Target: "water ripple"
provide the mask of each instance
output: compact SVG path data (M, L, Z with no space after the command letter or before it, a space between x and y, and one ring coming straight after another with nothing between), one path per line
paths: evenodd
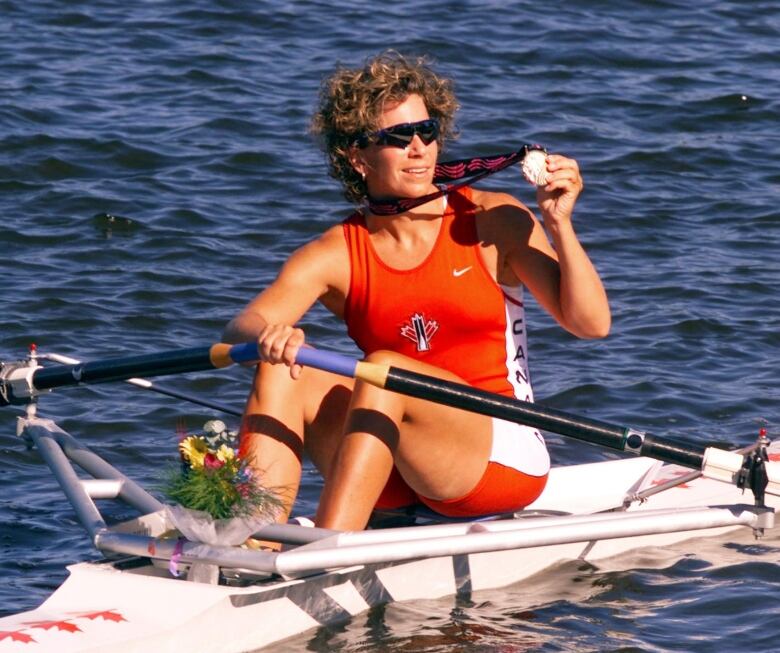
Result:
M763 417L777 431L779 328L777 255L780 244L780 136L776 131L780 11L775 2L648 0L576 0L540 10L485 0L356 5L308 2L117 3L104 0L65 7L46 0L0 0L0 160L2 357L20 358L30 342L70 355L95 358L213 342L233 313L268 282L291 251L349 211L307 130L321 77L337 62L355 63L384 46L428 55L458 83L461 137L445 153L452 157L505 151L530 141L577 157L586 180L575 223L608 287L614 316L612 337L603 342L580 342L565 333L529 298L530 359L538 397L550 406L697 442L750 443ZM736 644L773 651L772 624L777 624L777 550L745 542L649 553L596 567L572 562L523 586L472 597L376 610L344 627L308 635L277 650L509 651L514 650L731 650ZM0 443L6 466L0 472L1 614L33 606L63 580L65 564L95 555L41 461L14 438L11 415ZM66 390L43 398L41 409L132 476L152 486L171 457L179 419L196 429L210 415L124 385ZM245 369L167 382L240 407L250 380ZM337 322L320 307L304 320L310 340L340 351L355 352ZM610 458L616 455L548 436L557 463ZM533 192L507 171L485 185L515 193L533 207ZM313 511L322 480L308 468L300 511Z

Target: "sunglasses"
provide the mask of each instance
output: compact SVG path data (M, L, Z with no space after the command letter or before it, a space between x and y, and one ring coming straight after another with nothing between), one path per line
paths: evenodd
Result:
M435 117L420 121L411 123L402 123L367 134L363 134L357 138L355 142L359 148L363 149L372 143L378 145L386 145L405 149L412 141L415 135L419 136L424 144L428 145L439 137L439 122Z

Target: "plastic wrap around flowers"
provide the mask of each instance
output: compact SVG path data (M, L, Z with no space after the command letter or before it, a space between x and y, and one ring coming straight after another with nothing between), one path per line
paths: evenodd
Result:
M183 437L179 444L181 468L171 473L165 488L166 495L181 506L190 510L205 512L215 520L235 518L253 518L264 517L271 522L282 507L281 499L271 490L264 488L248 463L238 455L236 434L229 431L221 421L213 420L204 424L204 435L191 435Z

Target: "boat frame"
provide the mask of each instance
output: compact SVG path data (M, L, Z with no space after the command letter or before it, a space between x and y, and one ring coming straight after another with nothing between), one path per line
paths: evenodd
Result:
M666 546L695 537L711 537L748 527L758 536L774 526L774 495L747 505L742 489L679 466L641 457L552 468L545 492L525 511L475 520L435 521L431 514L396 513L375 518L376 528L358 532L342 532L295 524L270 524L259 528L254 537L283 544L282 552L194 543L172 532L162 502L51 421L37 416L37 401L32 397L17 425L17 434L39 451L94 545L106 559L72 565L68 579L37 609L0 619L0 651L179 651L184 645L208 652L235 652L255 650L319 626L342 622L372 607L392 602L431 599L507 586L527 579L552 566L571 560L603 560L638 548ZM119 500L139 511L138 518L109 526L96 503L101 500ZM199 565L218 567L217 584L191 582L186 576ZM769 458L780 455L780 448L760 437L756 448Z

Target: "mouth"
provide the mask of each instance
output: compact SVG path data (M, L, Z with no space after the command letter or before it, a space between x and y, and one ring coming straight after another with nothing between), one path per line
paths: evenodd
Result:
M403 172L415 176L424 176L428 174L430 169L429 167L411 167L403 169Z

